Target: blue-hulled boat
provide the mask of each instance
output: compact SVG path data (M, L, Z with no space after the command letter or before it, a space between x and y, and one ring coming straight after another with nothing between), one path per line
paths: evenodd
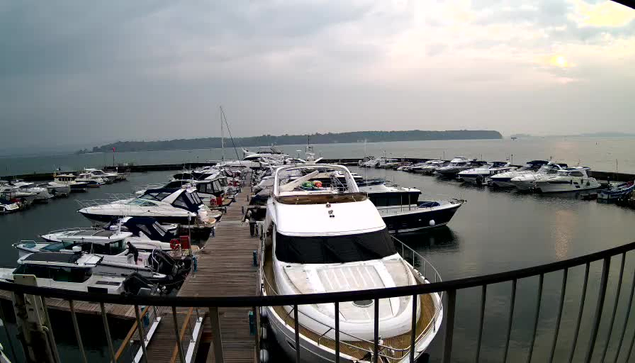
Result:
M613 185L608 188L603 190L598 193L598 201L608 202L612 202L627 197L632 193L635 188L635 182L631 181L617 185Z

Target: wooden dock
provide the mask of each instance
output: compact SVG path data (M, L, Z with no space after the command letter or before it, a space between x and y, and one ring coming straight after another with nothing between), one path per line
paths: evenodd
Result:
M243 215L242 209L248 205L247 192L236 195L236 201L229 206L226 213L216 227L215 237L209 239L197 255L198 261L197 272L190 274L179 291L178 296L198 297L259 295L258 267L253 265L253 252L259 248L259 239L250 236L249 225L242 222ZM249 322L249 308L234 309L221 309L219 314L224 356L224 361L230 363L254 363L257 353L255 336L250 335ZM184 351L191 341L195 340L196 361L203 361L203 355L207 355L206 362L215 362L211 330L207 311L198 310L198 314L204 315L202 329L194 331L196 314L187 315L187 309L180 309L178 313L179 332L182 336ZM153 362L179 362L176 348L174 322L171 309L165 309L161 323L148 346L148 359Z
M134 307L130 305L105 304L105 309L108 317L127 320L134 320L135 316ZM81 301L75 301L74 307L77 314L82 315L82 314L93 315L101 315L101 310L99 304ZM51 298L45 300L49 309L59 311L70 312L69 301L61 299ZM12 301L13 297L11 292L7 291L0 291L0 300Z

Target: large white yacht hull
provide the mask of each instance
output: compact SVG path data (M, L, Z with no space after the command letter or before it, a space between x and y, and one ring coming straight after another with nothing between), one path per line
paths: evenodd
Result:
M272 306L264 308L268 317L269 325L278 344L289 358L295 359L296 355L295 342L295 328L285 323L285 322ZM301 362L310 363L331 363L335 361L336 354L334 350L324 345L319 345L314 341L306 338L304 335L300 334L300 352ZM442 324L443 311L441 299L438 294L432 294L435 303L442 307L439 314L439 318L434 321L434 327L430 327L428 332L415 343L416 349L415 361L423 354L434 338L439 330ZM369 363L373 360L360 360L340 352L340 362L349 363ZM391 362L398 363L403 363L410 362L410 353L406 353L400 360L391 360Z

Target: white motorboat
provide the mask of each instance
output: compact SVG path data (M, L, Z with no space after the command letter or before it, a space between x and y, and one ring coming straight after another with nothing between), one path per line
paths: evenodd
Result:
M490 177L490 185L494 187L501 188L511 188L516 186L510 180L514 178L525 174L529 174L537 172L542 166L547 165L550 161L542 160L534 160L526 163L525 165L518 169L505 172L494 175Z
M25 255L18 260L18 267L14 269L10 268L0 269L0 279L9 282L21 283L30 279L36 286L54 288L77 291L107 293L114 294L131 293L136 294L142 289L150 292L154 289L150 282L137 274L123 276L107 272L111 268L102 266L103 256L79 253L67 253L42 252Z
M485 185L489 180L493 176L502 173L517 169L511 165L507 162L495 161L481 167L465 170L458 173L458 178L465 182L477 185Z
M202 202L198 196L195 188L185 188L169 189L159 188L159 189L147 189L144 194L136 198L125 199L114 201L110 203L86 207L79 210L80 213L92 220L104 222L110 222L121 217L127 216L138 217L150 217L154 218L161 223L168 223L189 224L198 221L204 223L214 222L209 219L210 210Z
M556 174L535 181L535 190L542 193L571 192L575 192L599 189L601 186L599 182L594 178L588 176L589 167L577 167L558 170Z
M101 178L104 182L106 184L111 184L115 182L119 177L117 172L106 172L102 170L93 168L85 168L83 173L87 173L91 175L96 178Z
M88 186L88 182L81 182L76 180L77 176L73 174L68 173L66 174L54 174L54 183L60 184L67 185L71 188L71 192L83 192L87 190Z
M436 227L445 226L451 219L464 202L457 199L425 201L419 201L421 191L417 189L386 185L385 181L381 180L375 182L365 182L359 184L359 190L368 194L369 197L381 215L388 229L392 233L408 233Z
M0 196L0 214L6 214L16 212L20 210L21 209L20 204L20 203L16 201L12 201L5 199Z
M448 162L443 160L429 160L421 164L418 164L410 170L415 173L427 175L431 175L435 173L437 169L448 165Z
M451 160L448 165L437 168L435 172L439 176L446 178L455 178L459 172L473 168L480 167L486 163L474 160L469 160L464 157L460 156Z
M269 236L262 259L262 295L283 295L334 292L423 284L429 282L396 252L395 246L379 213L365 194L360 192L350 172L343 165L280 167L275 174L273 197L268 200L265 228ZM442 301L440 295L435 293L415 299L409 296L399 298L378 300L381 362L410 362L411 313L415 303L417 324L414 352L417 358L425 351L438 331L442 318ZM335 320L333 303L312 305L300 305L298 311L299 341L296 346L293 313L291 306L265 307L272 331L283 350L290 356L295 356L295 349L301 349L302 362L335 362ZM339 324L341 341L340 362L372 362L372 342L374 335L374 300L339 303ZM328 186L312 178L323 173L332 173L332 183ZM292 172L300 170L304 176L296 178ZM343 175L345 182L340 182L339 175Z
M33 201L36 202L45 203L53 197L48 191L48 189L44 187L39 187L35 185L35 183L18 180L9 183L16 188L14 196L20 198L20 195L26 195L33 194Z
M47 182L49 183L40 184L39 187L46 188L51 196L55 198L66 197L70 195L71 191L71 186L67 184L57 183L59 182Z
M75 182L86 183L87 187L92 188L97 188L105 184L106 184L106 182L103 178L95 176L90 173L81 173L75 178Z
M154 218L142 217L126 217L117 220L102 228L96 227L80 227L63 229L50 232L41 236L45 241L59 243L65 242L70 243L94 243L123 241L125 246L125 242L131 242L138 250L147 252L157 249L168 251L171 249L170 241L178 237L177 235L160 224Z
M547 164L542 166L538 171L531 173L525 173L515 177L511 179L511 183L520 191L532 191L535 187L535 183L540 180L552 176L556 175L559 170L567 169L567 164L561 164L550 162Z

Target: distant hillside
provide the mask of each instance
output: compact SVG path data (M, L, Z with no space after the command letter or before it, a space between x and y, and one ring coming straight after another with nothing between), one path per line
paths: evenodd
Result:
M311 144L347 143L361 142L365 141L370 142L409 141L438 140L498 139L502 139L502 135L498 131L484 130L459 130L437 131L408 130L410 131L360 131L356 132L301 135L283 135L279 136L267 135L252 137L234 138L237 147L249 147L275 145L305 144L309 136ZM114 143L78 151L78 153L97 152L108 152L114 149L118 152L141 151L174 150L221 148L221 138L213 138L183 139L160 141L121 141ZM225 142L227 147L231 145L231 141L226 137Z

